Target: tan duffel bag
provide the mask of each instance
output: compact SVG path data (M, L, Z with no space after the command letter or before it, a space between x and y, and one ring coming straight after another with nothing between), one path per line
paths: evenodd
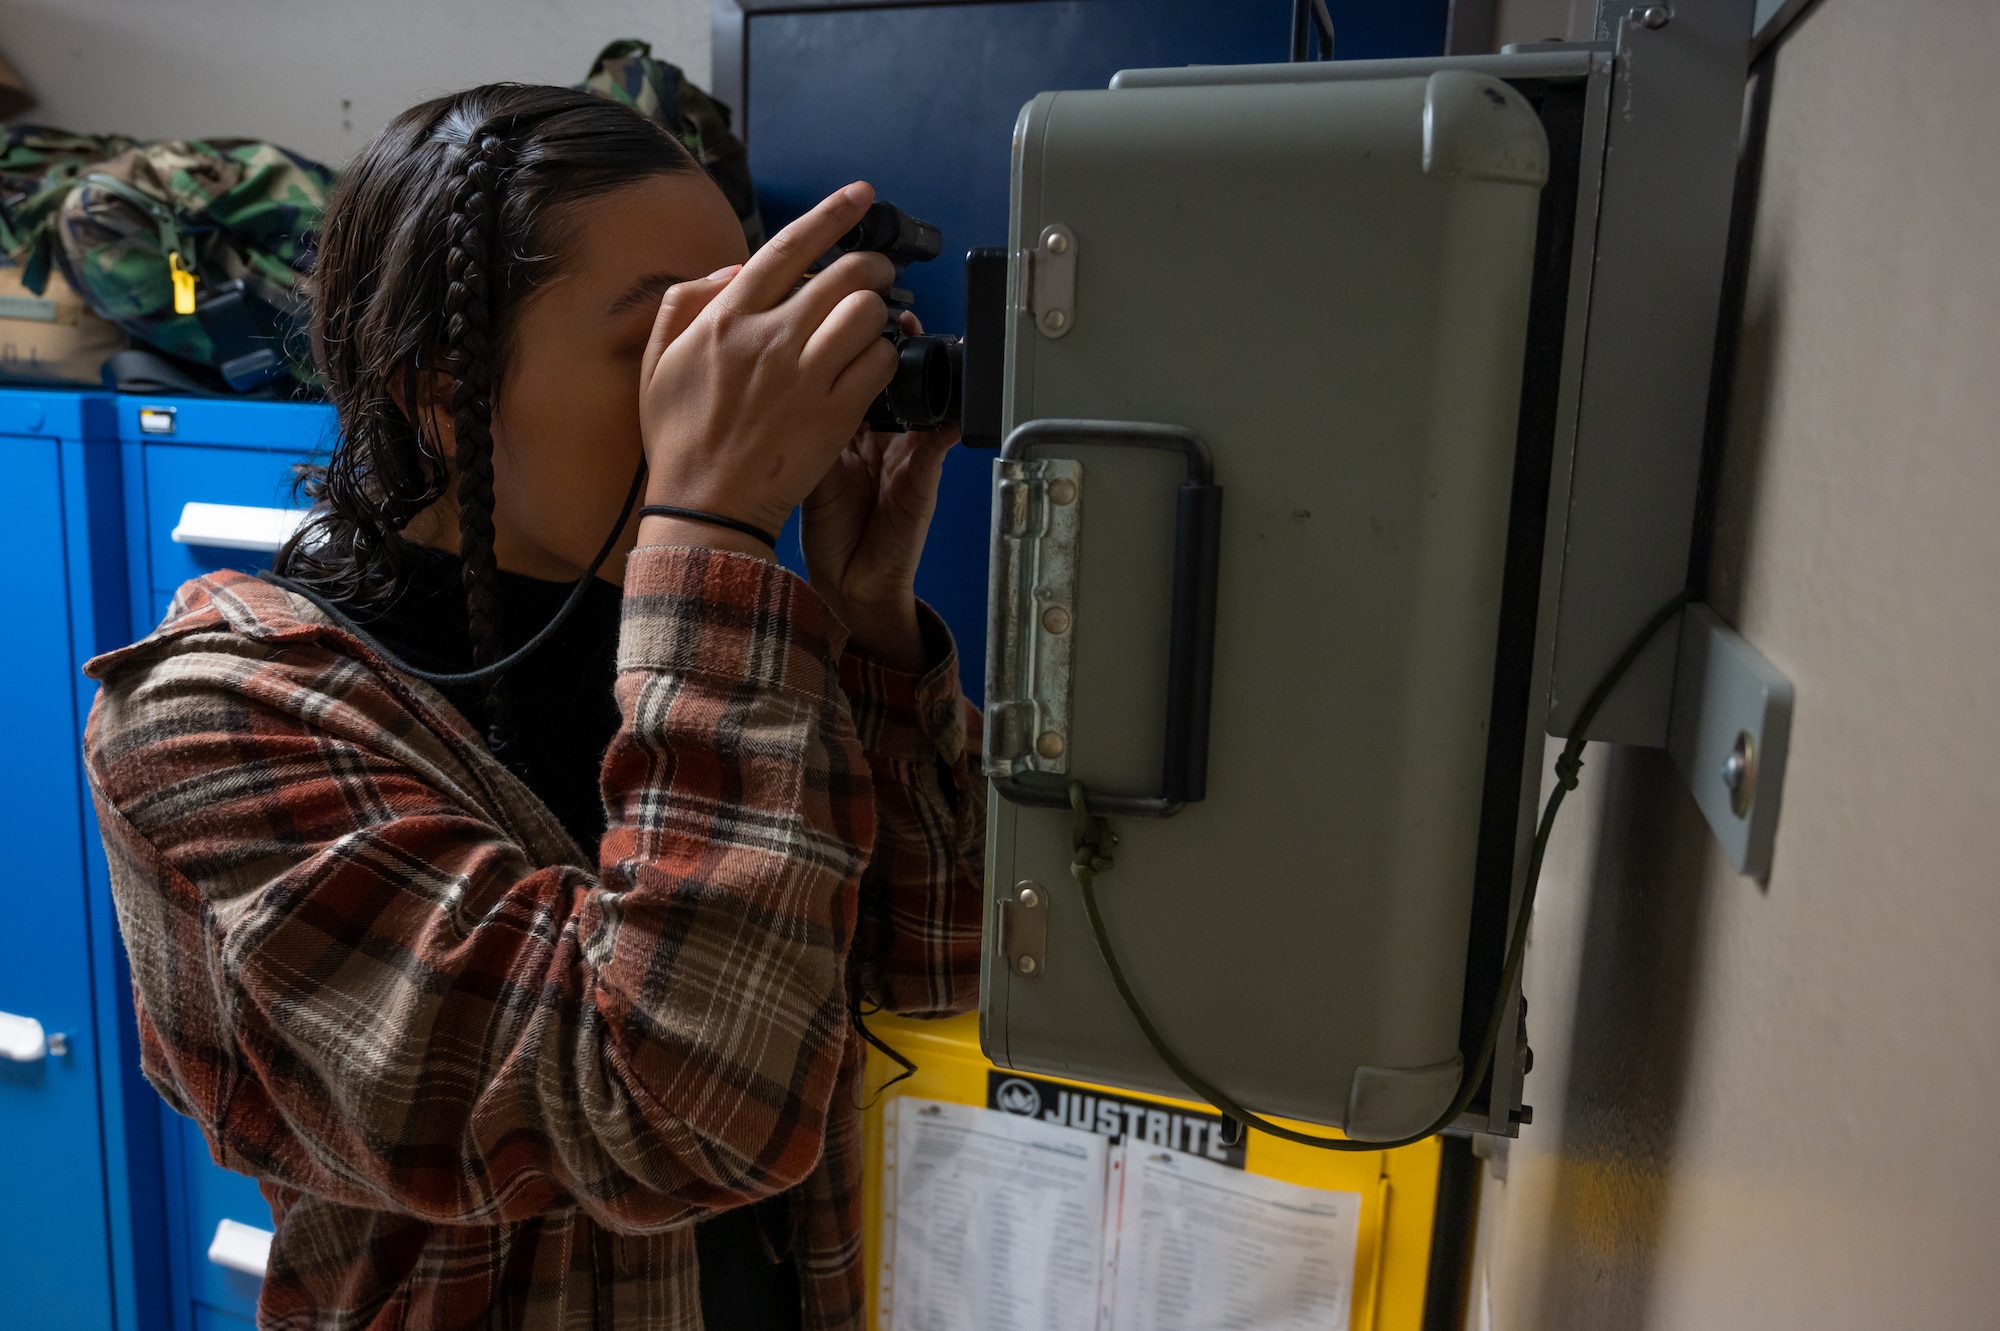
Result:
M39 296L24 287L18 265L0 263L0 384L60 384L100 386L100 371L105 360L128 345L127 336L115 325L92 312L58 269L50 273L46 291Z

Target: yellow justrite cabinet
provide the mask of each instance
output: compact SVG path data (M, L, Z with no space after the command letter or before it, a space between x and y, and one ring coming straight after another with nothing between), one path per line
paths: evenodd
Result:
M1104 1131L1114 1125L1134 1129L1156 1143L1221 1159L1227 1151L1248 1172L1299 1185L1355 1193L1362 1198L1350 1331L1417 1331L1422 1323L1442 1149L1437 1138L1393 1151L1346 1153L1319 1151L1254 1133L1231 1149L1209 1130L1219 1117L1205 1106L998 1069L980 1053L976 1014L934 1022L897 1019L885 1014L869 1018L870 1030L917 1065L916 1073L882 1089L902 1069L871 1051L864 1118L866 1239L869 1325L873 1331L893 1331L880 1319L884 1121L888 1104L902 1096L996 1108Z

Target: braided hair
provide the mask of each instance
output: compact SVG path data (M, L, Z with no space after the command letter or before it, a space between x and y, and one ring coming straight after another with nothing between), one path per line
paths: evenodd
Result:
M309 285L314 360L340 418L340 437L325 466L310 470L302 484L314 512L277 557L276 571L351 609L366 612L392 600L409 569L414 549L401 533L411 520L453 491L459 524L461 570L474 663L484 667L504 655L495 545L493 421L507 365L512 317L526 294L558 274L574 212L596 196L649 177L700 170L685 148L657 123L618 103L565 88L496 83L426 102L397 117L349 164L330 203ZM489 743L505 758L504 699L496 679L486 698ZM450 416L451 457L431 425L434 412ZM450 385L442 394L430 387L441 372Z
M484 128L458 155L447 229L444 366L452 377L450 404L454 431L461 569L475 667L487 666L502 655L498 569L495 555L493 443L493 312L488 283L499 226L499 182L512 146L499 134ZM506 748L505 704L501 677L490 684L487 700L489 742L497 751Z

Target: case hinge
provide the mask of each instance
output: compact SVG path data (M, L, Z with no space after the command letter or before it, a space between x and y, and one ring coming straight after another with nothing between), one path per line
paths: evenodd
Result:
M1037 328L1047 338L1060 339L1074 327L1075 314L1077 243L1074 233L1061 223L1051 223L1043 228L1036 247L1022 253L1019 269L1024 287L1019 304L1029 313Z
M990 600L996 636L988 651L985 768L990 777L1008 777L1027 772L1067 773L1083 465L1072 459L1020 460L996 459L993 524L995 543Z
M1035 978L1044 972L1046 961L1048 906L1047 893L1037 881L1025 880L1016 885L1013 896L1000 899L997 934L998 949L1010 972L1022 978Z

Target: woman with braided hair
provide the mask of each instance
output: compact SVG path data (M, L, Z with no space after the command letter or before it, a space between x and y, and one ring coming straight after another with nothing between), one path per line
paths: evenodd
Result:
M983 786L976 776L977 716L960 696L951 637L911 590L950 433L873 435L862 416L891 375L881 256L854 253L801 280L873 198L865 184L838 191L750 257L731 208L671 136L629 109L568 90L498 85L435 100L398 117L351 165L330 208L312 282L314 355L340 416L340 441L311 487L315 513L266 579L223 573L187 583L152 636L90 664L102 684L85 747L137 998L145 1071L176 1109L198 1121L219 1163L259 1178L276 1227L258 1323L282 1328L839 1328L861 1320L859 1082L864 1004L928 1016L964 1010L976 997ZM768 537L799 507L809 580L778 567Z

